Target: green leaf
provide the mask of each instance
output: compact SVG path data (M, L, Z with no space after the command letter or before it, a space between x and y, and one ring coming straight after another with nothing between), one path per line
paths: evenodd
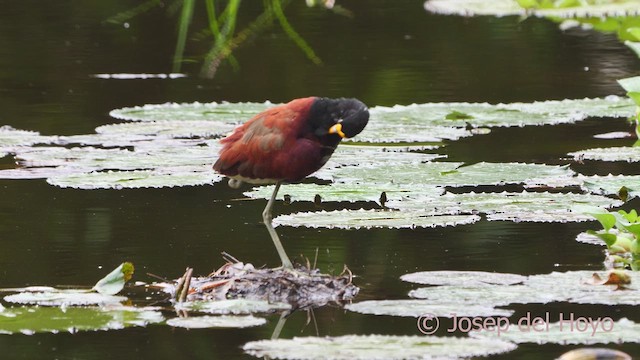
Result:
M145 326L149 324L162 322L164 318L160 312L150 309L119 306L113 307L67 307L69 308L35 306L31 307L0 308L0 334L30 334L47 332L52 333L67 332L74 333L80 331L115 330L133 326Z
M634 77L626 78L617 80L620 85L629 93L634 92L640 92L640 76L636 76Z
M499 340L483 341L467 338L423 336L358 335L348 335L339 337L295 337L291 339L277 339L253 341L244 345L243 350L253 356L260 358L289 359L318 360L330 359L341 360L358 360L381 359L393 360L416 359L452 359L478 357L509 352L517 347L513 344Z
M610 247L615 243L617 239L617 235L616 234L608 233L604 233L598 232L591 230L587 231L588 235L593 235L604 241L607 246Z
M640 27L631 27L626 30L638 41L640 41Z
M608 231L615 226L616 222L616 219L614 215L607 212L603 212L601 213L589 213L587 214L592 216L598 220L603 227L605 231Z
M536 0L517 0L515 1L519 4L518 5L525 9L538 8L540 5L538 1Z
M125 283L130 280L134 272L134 268L133 264L129 262L123 263L106 276L100 280L94 285L93 289L102 294L114 295L121 291L124 287Z

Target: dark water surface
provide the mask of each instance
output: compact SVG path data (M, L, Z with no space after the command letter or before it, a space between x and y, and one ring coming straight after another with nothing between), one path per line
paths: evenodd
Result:
M223 64L213 81L198 78L200 63L189 62L183 68L190 77L173 80L107 80L91 77L98 73L170 73L177 23L164 9L156 9L130 20L127 27L104 22L107 18L140 4L136 1L93 2L62 0L53 2L27 1L0 1L0 124L57 135L92 133L96 126L116 122L107 115L114 108L152 103L207 101L284 101L309 95L358 97L370 106L448 101L503 102L592 97L624 93L614 80L640 73L640 60L613 36L582 30L559 31L557 24L541 19L448 17L425 14L421 1L339 1L355 15L350 19L295 3L286 9L289 20L322 59L325 65L313 66L278 27L270 28L234 53L241 66L238 72ZM222 264L219 251L225 250L240 259L258 265L277 265L278 259L259 217L265 201L233 201L242 195L223 184L188 188L88 191L56 188L41 180L1 181L0 186L0 287L66 284L90 285L124 260L135 263L137 279L150 281L145 272L177 278L188 265L203 275ZM574 242L575 235L595 224L537 224L484 221L474 225L432 229L355 231L278 228L288 252L313 258L318 248L318 265L322 270L340 272L345 262L358 276L357 284L362 287L360 299L404 298L414 286L399 281L400 274L425 270L481 270L530 274L559 270L600 269L603 254L599 248ZM0 336L1 359L109 359L113 358L204 359L248 358L239 348L247 341L269 338L278 317L273 316L267 326L240 330L186 330L160 326L104 332ZM516 161L562 163L567 152L595 146L628 144L630 140L595 140L592 134L630 129L624 120L597 119L571 125L497 129L488 135L461 140L437 151L456 161ZM361 315L332 307L315 310L320 336L369 333L418 335L415 319ZM581 315L625 317L640 321L637 311L630 307L567 306L531 306L531 311L574 312ZM498 359L552 359L572 347L524 345ZM588 163L571 165L573 169L587 174L638 173L637 165ZM306 325L307 315L302 312L290 316L281 337L317 335L313 325ZM239 24L245 24L260 13L261 2L243 2ZM208 43L189 40L186 54L194 58L208 50ZM287 205L278 203L276 213L315 209L313 203ZM204 7L196 14L194 29L204 28ZM614 346L639 355L640 345ZM0 159L2 169L13 166L10 157Z

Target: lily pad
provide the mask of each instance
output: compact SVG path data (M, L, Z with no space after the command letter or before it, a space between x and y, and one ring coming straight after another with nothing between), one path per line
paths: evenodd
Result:
M532 8L526 9L520 6L516 0L493 0L490 2L479 0L427 0L424 5L426 10L432 12L440 14L468 16L486 15L499 16L511 16L515 15L520 16L530 15L563 18L596 17L619 16L633 16L640 15L640 3L634 0L620 1L609 3L582 5L569 7L547 8Z
M117 296L97 293L89 290L82 290L74 289L64 290L51 288L50 290L33 291L29 290L10 295L5 296L3 300L10 303L27 304L45 306L56 306L60 307L118 304L128 299L123 296Z
M477 271L427 271L423 272L419 272L402 275L400 279L407 282L428 285L443 285L466 286L473 285L477 286L486 285L511 285L523 282L527 277L522 275Z
M15 129L9 126L0 126L0 147L25 146L29 146L35 144L46 144L56 141L56 136L41 136L38 132Z
M185 138L196 137L203 137L222 136L232 132L236 125L218 121L201 121L195 120L187 122L176 120L167 120L165 121L127 123L104 125L95 129L98 134L123 136L140 135L151 135L159 137Z
M285 311L291 309L291 305L283 303L270 303L265 301L242 299L229 299L231 300L209 301L194 301L178 303L175 307L178 310L190 311L222 315L232 314L235 315L261 313L267 313Z
M640 325L625 318L615 321L609 317L594 317L582 316L573 313L567 314L560 314L562 319L550 324L543 316L543 321L536 327L519 324L511 324L507 331L501 331L499 335L501 340L509 341L514 343L557 344L567 345L572 344L601 344L640 343ZM468 334L475 339L493 339L498 336L498 332L484 331L472 331Z
M586 304L627 305L640 305L640 289L637 284L640 280L640 275L633 272L629 273L632 283L621 290L617 290L615 286L595 285L589 280L593 278L594 271L572 271L570 272L554 272L549 274L535 275L530 276L520 284L508 285L492 285L462 282L467 278L466 272L461 272L458 285L447 285L423 288L413 290L408 294L414 298L425 300L434 305L452 306L456 304L460 307L470 305L491 307L518 304L562 302ZM448 275L452 283L458 277L454 271Z
M208 167L198 168L195 172L193 167L186 167L182 168L170 168L154 170L124 171L90 172L92 173L76 173L59 176L54 176L47 179L49 184L65 188L90 189L112 189L135 188L152 188L182 186L195 186L212 184L222 179L222 176L214 172Z
M250 315L246 316L237 316L224 315L220 316L208 316L186 317L179 317L170 319L166 322L169 326L186 328L190 329L207 328L242 328L260 326L266 323L266 319L255 317Z
M363 164L357 167L341 167L325 173L331 175L332 180L343 183L378 184L397 183L406 186L410 184L457 187L467 186L517 184L540 185L551 181L570 180L575 175L568 167L539 164L513 163L490 163L482 162L466 166L457 162L431 162L412 164L379 162L374 164Z
M582 180L582 187L592 193L606 195L618 195L621 188L625 187L627 190L627 200L640 196L640 175L612 175L610 174L606 176L583 176L579 178Z
M476 215L436 215L425 212L417 211L392 211L370 210L340 210L327 212L326 211L316 212L297 213L290 215L282 215L274 219L274 225L284 225L296 227L303 226L314 228L324 227L325 228L341 228L345 229L352 228L404 228L452 226L464 224L470 224L479 221L480 217Z
M460 302L453 302L448 304L442 303L435 303L431 301L423 300L410 300L402 299L400 300L370 300L349 304L345 306L346 309L355 312L366 314L411 317L419 317L427 315L438 317L468 316L473 317L480 316L484 317L495 316L509 316L513 314L513 310L497 309L493 306L488 306L480 304L476 305L469 303L464 303L462 307Z
M34 306L36 307L21 307L0 309L0 334L13 334L20 333L30 335L36 333L48 332L52 333L67 332L74 333L80 331L114 330L134 326L142 326L162 322L164 318L160 312L154 310L120 306L112 307L71 307L67 308Z
M279 197L290 196L292 201L314 201L316 196L320 196L322 201L337 202L346 201L350 202L365 201L379 202L382 193L384 192L387 199L393 199L400 200L404 194L410 193L416 190L416 186L403 186L399 184L375 184L363 186L362 184L345 184L340 183L329 185L305 184L290 184L283 187L279 193ZM243 193L249 197L266 199L270 198L273 191L274 186L263 186L255 188L251 191ZM433 197L440 196L444 191L444 187L428 186L420 187L420 193L426 196Z
M601 207L609 207L622 205L621 201L597 195L565 193L535 192L524 192L478 193L473 192L457 194L453 193L447 193L439 197L432 198L419 195L414 197L405 197L400 201L390 200L387 205L392 208L403 210L420 210L425 211L429 209L434 213L447 213L451 214L468 213L485 213L489 220L538 221L544 222L549 221L565 222L570 221L590 221L594 219L583 212L579 205L586 204Z
M236 124L246 121L254 115L272 106L276 105L269 102L261 103L233 103L223 102L201 103L197 102L195 103L175 103L155 104L117 109L111 111L110 116L119 119L133 121L171 121L178 120L182 121L205 120L213 120Z
M353 335L337 337L295 337L291 339L278 339L254 341L244 345L243 350L253 356L263 358L318 360L325 359L344 360L369 360L434 359L442 360L483 356L508 352L517 348L514 344L500 340L480 341L476 339L466 338L424 336Z
M588 160L613 161L640 162L640 147L611 147L609 148L595 148L573 152L568 153L568 155L573 157L577 160Z

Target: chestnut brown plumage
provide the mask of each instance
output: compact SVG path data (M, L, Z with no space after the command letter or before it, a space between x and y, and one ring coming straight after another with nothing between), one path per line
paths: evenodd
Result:
M357 99L308 97L294 100L286 104L273 107L258 114L236 129L228 136L220 141L223 145L213 169L230 178L229 185L236 188L243 182L254 184L275 184L275 189L263 213L263 219L285 268L292 268L292 264L282 246L278 236L272 225L271 210L281 183L298 181L318 170L326 163L342 139L352 137L360 133L368 123L369 115L367 107Z

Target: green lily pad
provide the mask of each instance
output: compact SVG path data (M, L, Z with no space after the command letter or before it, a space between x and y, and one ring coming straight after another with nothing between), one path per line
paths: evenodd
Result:
M484 317L495 316L512 316L513 310L497 309L493 306L477 305L465 303L461 307L459 302L453 302L449 304L441 303L435 303L431 301L423 300L402 299L400 300L370 300L349 304L344 307L348 310L364 314L411 317L420 317L426 314L437 317L469 316L473 317L480 316Z
M65 188L90 189L112 189L135 188L157 188L164 187L209 185L222 180L222 176L212 171L209 166L197 168L189 167L178 168L180 167L154 170L124 171L90 172L92 173L75 173L64 175L51 177L46 180L49 184Z
M182 121L205 120L213 120L236 124L246 121L254 115L264 110L278 104L273 104L269 102L261 103L232 103L224 102L200 103L196 102L179 104L175 103L170 103L139 106L112 110L109 115L118 119L133 121L171 121L178 120Z
M391 199L385 204L390 208L400 210L348 210L312 212L303 212L278 216L273 220L276 225L334 228L366 228L379 227L402 228L449 226L473 223L481 219L475 214L482 213L487 214L487 220L494 221L571 222L576 221L592 221L593 217L578 210L571 210L579 205L586 204L603 207L621 206L621 201L597 195L589 195L565 193L537 193L533 192L511 193L503 192L501 193L467 193L459 194L449 193L434 197L421 194L413 196L405 196L400 200Z
M578 160L587 160L610 161L640 162L640 147L612 147L610 148L595 148L584 150L568 153L568 155L573 157Z
M558 317L553 319L559 321L550 323L551 318L543 317L537 327L527 323L511 324L507 330L499 332L499 339L515 343L556 344L568 345L573 344L601 344L640 343L640 325L625 318L615 321L609 317L595 317L583 316L572 313L561 313ZM468 334L475 339L493 339L498 336L498 332L484 331L472 331Z
M397 183L406 186L412 184L458 187L467 186L517 184L523 183L529 185L543 185L550 181L569 180L575 175L568 167L539 164L511 163L489 163L483 162L465 166L461 163L455 162L430 162L414 164L378 162L374 164L365 164L355 167L345 167L337 168L325 173L330 175L335 182L367 184L378 184Z
M56 141L56 136L41 136L38 132L15 129L9 126L0 126L0 147L29 146L35 144L47 144Z
M466 283L462 282L468 277L464 271L458 276L453 270L448 276L451 282L459 280L459 285L447 285L423 288L413 290L409 293L410 297L427 301L433 305L453 306L464 307L468 305L489 307L504 306L512 304L523 304L561 302L585 304L626 305L640 305L640 289L637 284L640 280L640 275L633 272L629 273L632 282L623 290L618 290L606 285L594 285L592 282L594 271L587 271L555 272L547 274L529 276L520 284L509 285Z
M114 330L134 326L142 326L162 322L164 318L160 312L154 310L120 306L110 307L71 307L67 308L53 307L42 307L37 306L33 307L0 308L0 334L15 334L20 333L28 335L45 332L53 333L66 332L74 333L80 331Z
M190 329L209 328L242 328L260 326L266 323L266 319L255 317L250 315L246 316L239 316L224 315L220 316L208 316L186 317L179 317L170 319L166 322L169 326L186 328Z
M487 214L487 220L558 222L577 221L592 221L592 217L578 209L574 210L578 205L586 204L607 208L622 205L621 201L597 195L565 193L535 192L527 192L513 193L509 192L495 193L476 193L472 192L459 194L447 193L438 197L432 197L419 195L411 197L406 195L401 201L389 200L386 206L404 211L428 211L432 213L448 214L481 213Z
M370 210L340 210L338 211L329 211L297 213L290 215L282 215L274 219L274 226L284 225L296 227L303 226L314 228L324 227L325 228L341 228L346 229L353 228L357 229L362 228L404 228L454 226L458 225L475 223L481 219L476 215L436 215L425 212L417 211L392 211Z
M51 290L33 291L25 291L5 296L3 300L10 303L38 305L43 306L57 306L61 307L72 306L78 306L99 305L118 304L128 299L123 296L117 296L106 294L102 294L88 290L68 289L70 290L52 289Z
M619 1L608 3L552 8L532 8L526 9L520 6L516 0L493 0L490 2L479 0L427 0L424 8L428 11L440 14L467 16L487 15L496 16L508 16L513 15L522 16L529 15L563 18L603 17L612 16L635 16L640 15L640 3L635 0Z
M265 301L241 299L229 299L231 300L211 301L196 301L179 303L175 305L176 310L190 311L222 315L232 314L235 315L261 313L267 313L285 311L291 309L291 305L283 303L270 303Z
M465 358L503 353L511 351L517 348L514 344L500 340L480 341L476 339L466 338L422 336L353 335L337 337L295 337L291 339L277 339L253 341L244 345L243 350L254 357L264 358L318 360L330 359L339 360L360 360L381 359L392 360L415 359L443 359Z
M527 277L522 275L477 271L427 271L423 272L419 272L402 275L400 279L407 282L428 285L443 285L466 286L473 285L477 286L486 285L511 285L523 282Z
M184 138L222 136L231 132L236 126L232 124L218 121L202 121L194 120L187 123L179 120L168 120L164 121L127 123L104 125L95 129L98 134L122 136L141 135L151 135L161 137Z
M349 201L347 202L366 201L379 202L382 193L386 193L386 198L400 200L403 195L415 191L416 186L403 186L399 184L373 184L365 186L361 184L346 184L338 183L330 185L304 184L289 184L281 188L278 197L290 196L292 201L314 201L316 195L320 196L323 201L334 202ZM270 199L274 186L261 186L243 194L249 197L253 198ZM444 187L428 186L424 186L420 188L420 193L426 196L436 197L444 193Z
M592 193L604 195L617 195L621 188L625 187L627 190L627 200L640 196L640 175L610 175L604 176L581 176L582 184L582 188Z

